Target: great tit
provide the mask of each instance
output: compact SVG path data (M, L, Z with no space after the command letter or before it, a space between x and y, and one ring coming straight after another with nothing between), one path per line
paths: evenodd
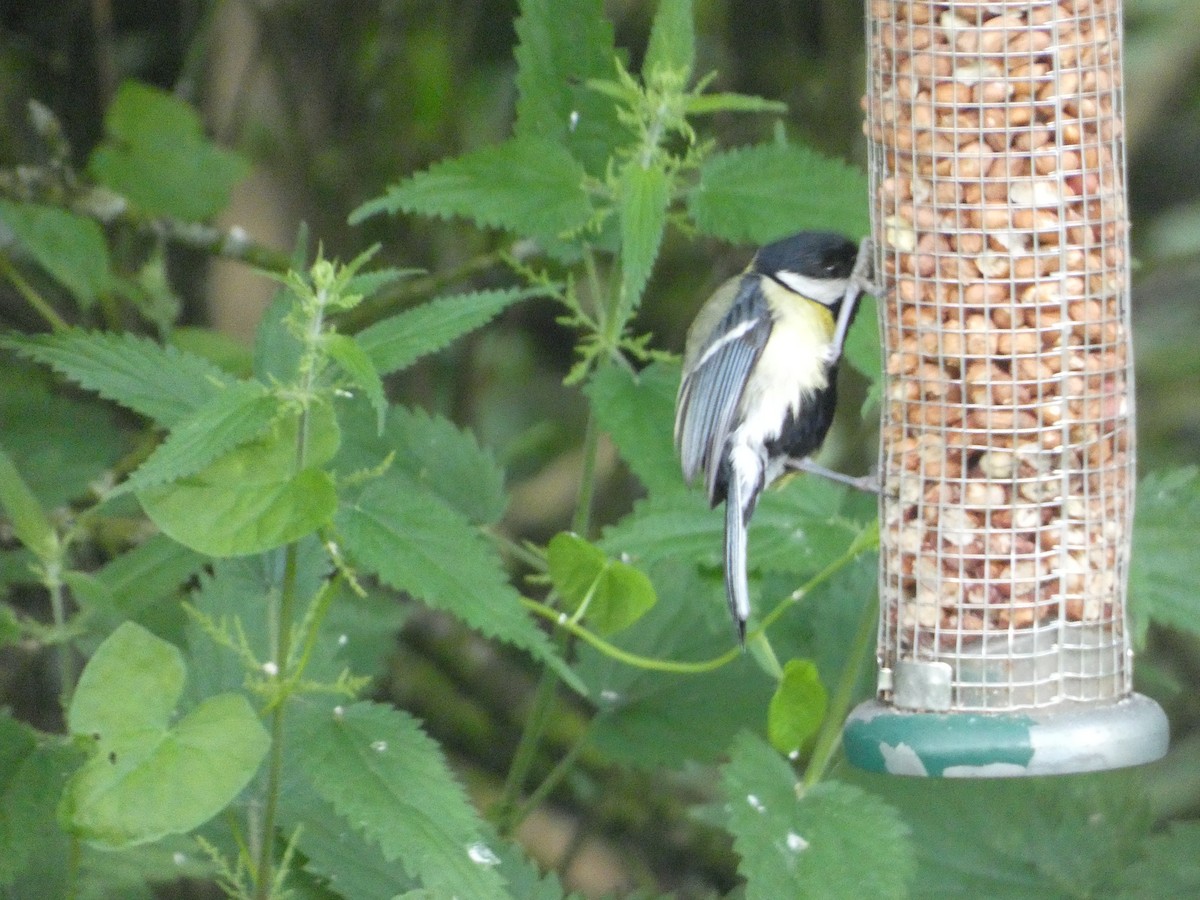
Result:
M806 459L820 448L832 421L836 402L836 374L845 335L853 319L859 297L869 284L864 271L870 255L866 240L860 248L839 233L803 232L760 247L745 271L722 284L700 310L687 336L674 428L675 441L685 479L690 483L702 471L711 506L726 502L724 552L726 596L742 643L750 610L746 570L747 526L761 492L789 467L823 470Z

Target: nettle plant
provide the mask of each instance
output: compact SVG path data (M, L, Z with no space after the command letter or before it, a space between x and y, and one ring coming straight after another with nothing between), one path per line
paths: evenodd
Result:
M433 165L353 213L352 222L383 212L466 218L515 240L508 262L518 286L449 295L395 313L386 292L413 272L370 268L374 248L345 265L299 251L290 263L197 223L220 209L243 165L202 138L194 112L161 92L126 84L106 116L107 136L79 174L55 151L54 178L9 183L0 216L13 238L0 257L3 274L51 328L45 335L7 335L0 496L12 532L2 574L17 596L40 584L53 621L43 622L17 602L0 608L0 640L54 653L67 737L0 715L0 887L33 896L149 896L147 884L189 876L216 880L230 897L562 897L556 875L541 875L512 841L513 830L587 758L647 771L719 764L719 786L696 818L731 833L747 897L904 896L918 866L908 823L873 792L832 777L843 715L865 691L874 644L875 502L828 483L800 478L764 497L752 525L757 609L746 654L734 646L718 571L722 518L681 481L670 434L679 365L634 327L666 230L754 244L808 226L866 232L864 175L785 139L729 151L701 138L697 124L713 113L782 113L778 103L708 90L712 76L697 77L690 0L662 2L639 73L630 72L596 1L563 16L549 0L525 0L517 27L517 115L512 139ZM553 302L576 333L577 362L569 376L588 408L581 482L573 526L539 547L504 535L505 475L492 453L448 419L389 401L382 381L522 302ZM542 673L503 787L482 815L413 714L363 698L412 604L431 606L523 656ZM245 367L219 341L180 328L160 248L175 241L274 269L281 286ZM645 493L619 522L592 520L599 435L608 434ZM556 765L543 772L534 763L566 709L580 721ZM879 355L869 328L858 328L848 357L869 381L877 378ZM150 233L152 252L131 260L116 241ZM63 395L46 380L46 366L84 391ZM41 130L56 147L53 117L36 109ZM918 812L914 827L934 834L938 817ZM144 421L131 449L120 426Z

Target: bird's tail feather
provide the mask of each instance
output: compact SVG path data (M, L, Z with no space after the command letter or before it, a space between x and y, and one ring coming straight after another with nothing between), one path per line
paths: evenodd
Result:
M746 626L750 611L746 569L747 561L746 505L741 495L744 487L736 472L729 479L725 523L725 580L727 600L737 629L740 643L744 646Z

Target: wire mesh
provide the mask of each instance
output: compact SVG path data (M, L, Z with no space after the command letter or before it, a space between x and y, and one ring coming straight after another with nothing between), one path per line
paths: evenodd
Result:
M899 707L973 710L1017 709L1123 697L1132 689L1125 611L1134 457L1120 39L1121 0L1028 0L1017 2L867 0L868 83L865 101L877 270L887 289L881 308L886 364L882 441L880 695ZM899 683L906 668L919 687Z

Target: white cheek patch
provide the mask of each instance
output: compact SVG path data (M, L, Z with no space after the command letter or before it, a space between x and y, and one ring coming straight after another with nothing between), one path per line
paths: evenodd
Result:
M803 296L827 306L831 305L842 298L846 290L848 279L842 278L817 278L782 269L773 275L776 279L791 290Z

